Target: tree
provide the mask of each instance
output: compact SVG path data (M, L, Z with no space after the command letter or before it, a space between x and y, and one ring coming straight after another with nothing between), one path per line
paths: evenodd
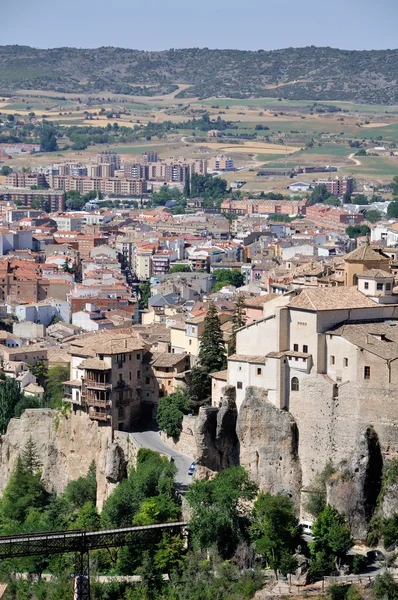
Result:
M71 190L67 192L66 193L66 205L69 210L74 210L78 211L82 210L86 202L86 200L81 196L80 192L79 192L75 190Z
M323 470L316 475L309 492L307 501L304 508L315 518L318 518L325 508L326 506L326 483L335 471L331 462L329 461L325 466Z
M163 534L162 540L159 544L154 557L155 566L163 573L167 573L171 579L173 573L181 571L183 564L183 559L185 552L183 537L177 535Z
M18 382L14 379L8 377L0 384L0 433L4 435L10 420L15 414L15 410L18 405L24 398L24 396L20 389Z
M374 590L375 596L377 600L398 600L398 584L395 580L393 576L390 572L385 572L385 573L377 575L374 586Z
M224 558L231 556L245 532L246 519L240 513L239 504L244 501L252 500L256 493L256 485L250 481L248 474L242 467L230 467L218 473L211 481L194 481L189 487L185 497L191 510L190 530L194 547L204 550L216 545L220 554Z
M96 469L95 462L92 460L86 477L78 477L80 478L69 482L65 490L65 498L72 506L76 510L82 508L85 504L91 502L94 506L96 503L97 486L96 475Z
M174 273L178 273L191 272L191 268L187 265L175 265L170 268L169 273L170 274Z
M388 208L387 209L387 217L390 218L398 218L398 198L394 198L389 204Z
M8 176L11 172L12 174L13 170L10 166L6 165L3 165L0 170L0 174L3 176Z
M29 471L34 474L38 472L41 466L41 463L38 456L37 447L31 436L30 436L22 452L22 463L25 469Z
M236 287L241 287L244 283L244 278L243 274L239 271L231 269L217 269L214 273L215 282L212 288L212 292L218 291L226 285L232 285Z
M309 203L307 204L311 205L319 203L324 203L326 199L330 197L331 195L328 191L326 186L325 184L321 184L319 185L314 187L309 199Z
M355 225L357 226L348 226L345 231L345 233L352 239L356 239L354 238L365 236L370 234L370 228L366 225L359 225L361 226Z
M246 321L246 317L244 309L244 303L245 299L243 295L239 293L236 301L232 321L232 332L228 347L229 356L236 353L236 334L239 329L244 326Z
M392 192L394 196L398 196L398 175L397 175L393 177L392 186Z
M366 221L367 221L371 223L375 223L379 221L383 218L382 214L376 209L372 210L370 210L366 211L365 216Z
M43 121L40 137L40 148L42 152L54 152L58 149L57 140L55 133L55 129L54 124Z
M36 378L39 386L45 387L47 382L48 374L48 365L46 361L42 360L38 360L35 365L28 366L30 371Z
M334 196L329 196L324 202L325 205L330 206L340 206L340 200Z
M297 568L297 562L292 561L292 556L301 540L301 531L292 501L285 496L280 495L276 496L261 493L255 503L253 511L254 521L250 529L251 538L254 542L257 552L263 555L277 576L279 570L290 573Z
M220 321L217 314L217 310L214 303L210 302L207 314L204 320L204 330L200 344L199 355L199 364L208 374L222 370L226 368L226 356L225 347Z
M69 376L69 367L60 365L57 365L48 369L48 373L45 394L45 404L51 408L58 408L62 405L62 401L64 397L63 382L68 380Z
M166 397L159 399L158 409L156 418L160 429L166 432L168 436L177 439L179 439L182 427L182 423L184 414L188 414L190 406L188 397L182 389L178 388L175 392Z
M190 175L188 170L185 177L184 189L183 193L186 198L189 198L190 196L191 191L190 188Z
M368 205L369 203L368 199L367 198L364 194L359 194L354 197L351 197L351 200L352 204L363 205Z
M312 526L312 532L314 541L311 547L311 553L315 554L319 553L335 557L340 561L345 557L348 551L353 545L353 540L348 526L343 515L340 514L334 507L327 505Z
M147 308L148 306L148 301L151 296L151 285L149 279L139 286L140 294L140 301L143 308Z

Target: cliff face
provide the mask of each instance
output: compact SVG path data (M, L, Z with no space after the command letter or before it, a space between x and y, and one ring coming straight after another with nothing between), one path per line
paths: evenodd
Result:
M97 472L97 504L100 509L104 501L125 472L128 466L134 463L136 456L136 448L130 443L127 434L117 434L112 443L110 427L99 427L97 423L90 420L86 414L70 414L63 418L56 410L46 409L31 409L24 412L20 419L11 419L6 434L0 439L0 494L4 490L16 459L30 437L35 442L43 473L42 478L46 489L59 493L63 492L68 482L79 477L87 474L91 461L95 461Z
M272 404L268 402L267 392L262 388L250 387L246 391L246 395L238 416L236 429L240 447L240 464L246 468L253 480L257 482L261 490L274 494L281 493L287 493L298 504L301 485L301 468L298 453L298 433L295 421L291 414L277 408Z

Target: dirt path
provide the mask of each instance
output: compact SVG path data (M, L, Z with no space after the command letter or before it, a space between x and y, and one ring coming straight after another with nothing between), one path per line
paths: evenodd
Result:
M361 166L362 163L358 160L359 159L354 158L355 153L353 153L349 155L348 158L354 162L356 166Z

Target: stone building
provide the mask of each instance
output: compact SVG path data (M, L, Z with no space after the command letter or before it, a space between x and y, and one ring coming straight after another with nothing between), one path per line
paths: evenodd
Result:
M383 459L398 455L398 429L396 408L398 399L398 297L392 290L393 276L370 263L378 261L385 265L385 259L376 253L362 248L364 265L353 252L347 261L350 277L354 277L352 264L357 268L358 287L346 287L297 290L277 297L263 305L263 318L241 328L237 334L236 353L228 358L228 371L221 374L221 382L213 375L213 406L220 406L223 384L234 387L238 411L247 411L247 389L263 389L266 403L280 414L280 420L286 412L293 418L297 433L298 461L295 468L300 469L300 475L291 474L291 481L301 480L301 489L310 488L316 474L321 471L330 459L336 466L347 462L357 450L360 438L372 426L380 446ZM279 434L276 429L271 435L268 424L263 422L264 434L276 440ZM265 467L257 463L256 469L260 474ZM283 489L290 490L287 476Z

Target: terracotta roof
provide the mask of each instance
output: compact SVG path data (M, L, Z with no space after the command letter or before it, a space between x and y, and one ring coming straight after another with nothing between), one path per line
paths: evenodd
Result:
M251 355L243 355L235 354L228 357L228 361L246 362L253 363L265 363L265 356Z
M226 381L227 381L228 375L228 370L223 370L223 371L212 373L210 376L215 379Z
M398 358L398 320L386 320L384 321L364 321L344 324L331 329L327 333L333 335L341 336L349 342L386 360Z
M162 368L173 367L182 361L185 361L188 355L184 353L174 353L174 354L163 352L153 353L151 362L152 366Z
M108 366L104 361L97 358L90 358L83 360L81 364L80 365L81 368L87 369L100 370L104 371L107 370L111 370L111 366Z
M370 269L358 274L357 273L357 278L388 278L392 279L393 277L394 276L390 273L386 271L379 269Z
M355 287L333 287L331 288L318 288L302 290L300 294L292 299L288 306L294 308L313 311L332 310L374 307L378 305L358 291Z
M348 254L344 256L344 261L349 262L355 262L378 261L383 261L387 262L390 260L372 248L368 244L364 244L358 248Z
M267 294L259 296L246 298L244 302L244 306L249 307L255 308L258 307L262 307L263 305L277 297L279 295L275 294L271 293L272 294Z

